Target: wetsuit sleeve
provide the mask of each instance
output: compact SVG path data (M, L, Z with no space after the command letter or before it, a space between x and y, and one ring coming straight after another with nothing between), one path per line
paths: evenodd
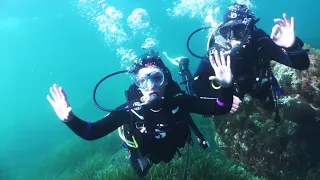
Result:
M201 97L199 96L184 95L178 96L176 97L179 105L181 107L185 110L190 113L193 113L205 115L220 115L228 113L231 109L233 100L233 90L232 86L230 87L221 89L220 95L216 98Z
M108 115L102 118L102 119L92 123L82 120L71 112L66 123L67 126L76 134L80 137L86 140L95 140L103 137L109 134L115 130L119 127L130 122L130 114L126 111L120 111L118 112L112 112ZM123 106L118 107L121 108L125 106Z
M195 94L198 96L214 97L218 97L220 92L219 89L215 89L213 88L210 80L209 79L210 76L214 76L215 75L214 71L212 67L209 63L202 60L199 65L194 75L193 89ZM217 87L219 87L219 85L215 83L213 84Z
M292 68L299 70L305 70L309 68L310 64L310 60L307 52L301 51L304 44L301 40L300 38L296 37L295 43L294 43L292 47L288 48L283 48L277 45L266 33L261 30L265 36L263 37L261 41L263 49L262 50L263 53L270 56L271 59L277 62Z

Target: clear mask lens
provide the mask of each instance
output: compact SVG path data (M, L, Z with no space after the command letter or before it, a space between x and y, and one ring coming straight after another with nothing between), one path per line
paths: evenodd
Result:
M136 77L135 79L135 83L139 88L144 89L150 89L156 87L160 87L164 82L164 76L163 72L159 69L153 68L155 69L151 69L146 72L139 73Z
M220 29L220 33L222 37L229 40L233 39L238 40L240 40L245 37L246 33L246 26L243 24L239 24L235 26L227 26L223 28Z

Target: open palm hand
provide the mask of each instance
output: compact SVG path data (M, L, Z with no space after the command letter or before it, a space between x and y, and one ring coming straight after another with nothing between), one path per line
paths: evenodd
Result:
M232 85L232 74L230 64L230 57L228 54L227 59L226 61L225 58L225 57L222 51L220 53L220 57L217 50L214 50L214 52L211 52L209 58L212 67L213 67L215 74L215 76L210 76L209 79L210 80L216 81L221 87L228 87Z
M50 92L53 98L53 99L48 95L47 94L47 99L52 106L54 110L57 115L62 121L66 121L68 118L69 114L72 109L69 104L65 93L62 88L63 87L58 87L57 83L52 86L54 87L50 87Z

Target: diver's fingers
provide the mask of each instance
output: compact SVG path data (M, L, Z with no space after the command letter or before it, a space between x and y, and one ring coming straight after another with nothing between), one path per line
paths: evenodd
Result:
M53 99L48 95L47 94L47 99L53 108L55 107L55 103Z
M61 97L63 100L67 100L66 94L62 87L60 85L59 90L59 92L61 96Z
M274 25L276 26L276 30L280 32L276 34L275 37L277 39L279 39L282 33L282 27L279 25Z
M219 55L217 50L215 50L214 53L215 57L215 61L218 67L221 66L221 63Z
M233 104L232 107L236 109L240 108L239 107L239 105L237 104Z
M286 23L286 26L290 26L290 21L287 16L286 13L283 13L283 17Z
M239 97L235 96L233 96L233 99L237 102L241 103L242 102Z
M220 50L221 64L222 66L226 66L226 62L225 57L222 50L221 52Z
M286 22L282 19L277 18L273 20L275 21L274 22L278 23L282 26L285 27L286 26Z
M281 26L278 24L277 24L272 28L271 37L270 35L271 39L276 40L278 40L280 36L281 31L282 33ZM279 31L279 32L276 36L276 32Z
M216 71L217 65L215 61L214 62L214 58L212 54L209 56L209 58L210 62L212 67L213 67L214 71Z
M65 91L61 88L63 87L60 87L60 91L62 96L63 101L64 100L68 107L70 107L70 104L69 104Z
M294 31L295 30L295 26L294 17L291 17L291 27Z
M227 67L230 67L231 62L230 57L230 55L228 55L227 58Z
M230 112L232 113L238 110L239 106L240 106L240 102L242 102L237 96L233 96L233 99L232 108Z
M57 101L58 100L57 95L55 91L54 86L52 87L50 87L50 92L52 96L54 101Z
M238 110L232 107L230 111L230 113L233 113L237 111Z
M58 100L61 100L62 96L59 89L60 88L56 83L54 86L55 93L57 97Z

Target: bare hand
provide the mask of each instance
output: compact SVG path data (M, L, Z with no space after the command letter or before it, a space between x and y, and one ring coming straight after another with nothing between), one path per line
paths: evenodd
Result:
M273 21L280 24L276 24L273 28L270 37L277 45L285 48L289 48L290 47L294 44L295 40L295 31L294 33L295 28L294 17L293 18L292 16L290 21L285 13L283 15L284 20L278 18ZM277 30L279 32L276 34Z
M230 111L230 113L234 113L238 110L239 106L239 105L242 101L236 96L233 96L233 102L232 107Z
M220 51L220 57L217 50L214 50L214 52L211 52L209 58L212 67L213 67L215 74L215 76L210 76L209 79L210 80L216 81L221 87L228 87L232 85L232 74L230 66L230 57L228 54L226 62L225 57L222 51Z
M68 119L69 114L72 109L69 104L65 93L62 88L63 87L58 87L57 84L53 84L53 87L50 87L50 92L53 98L53 99L48 95L47 94L47 99L52 106L55 112L59 118L63 121L67 121Z

